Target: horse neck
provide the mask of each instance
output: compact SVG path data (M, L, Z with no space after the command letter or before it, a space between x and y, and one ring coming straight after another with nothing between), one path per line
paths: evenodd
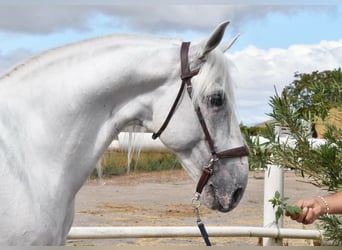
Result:
M124 126L135 122L150 119L151 114L145 111L150 109L151 95L159 87L171 80L170 74L176 70L178 58L178 48L175 44L145 39L138 42L134 38L112 37L100 41L96 40L54 51L32 60L32 64L18 70L18 75L5 77L4 82L10 82L12 89L7 93L9 97L18 98L11 102L19 106L17 110L22 110L18 116L25 116L23 120L29 121L24 130L22 138L26 133L35 135L30 142L23 140L19 143L22 148L29 147L32 155L25 156L33 163L30 167L42 170L48 165L51 169L44 173L51 176L44 181L49 182L56 181L55 186L61 183L69 182L75 192L79 189L114 136Z

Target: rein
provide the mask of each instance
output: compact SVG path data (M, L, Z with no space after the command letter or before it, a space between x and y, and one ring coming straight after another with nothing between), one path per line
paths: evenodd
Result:
M201 220L199 214L200 200L200 196L211 175L212 175L215 163L221 159L230 158L234 158L241 157L249 155L249 150L246 145L239 147L226 150L218 152L216 151L214 142L211 136L199 106L194 107L201 126L205 136L211 155L211 157L208 163L203 169L202 174L198 182L196 187L196 191L192 200L193 206L195 210L197 217L197 223L207 246L211 245L206 231L204 225ZM182 81L181 85L175 100L165 120L160 128L157 132L152 134L152 139L157 139L167 127L178 105L182 95L185 87L186 87L189 96L192 100L192 87L191 78L195 76L199 73L199 68L192 71L190 69L188 56L189 52L190 42L183 42L181 46L180 54L181 64L181 75L180 77Z

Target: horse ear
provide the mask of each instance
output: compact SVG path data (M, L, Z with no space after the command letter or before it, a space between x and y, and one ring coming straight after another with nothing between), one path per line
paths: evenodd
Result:
M220 45L220 48L222 52L226 52L236 41L239 37L241 35L239 34L237 35L232 39L228 42L224 43L225 44Z
M200 56L200 59L202 59L209 53L217 47L221 41L223 37L225 30L229 23L229 21L225 21L219 25L218 26L211 35L207 41L205 46Z

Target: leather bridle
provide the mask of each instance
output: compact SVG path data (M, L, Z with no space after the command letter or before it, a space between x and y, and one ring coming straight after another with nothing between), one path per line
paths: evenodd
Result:
M209 179L212 174L215 163L220 159L241 157L249 155L249 150L246 145L239 147L218 152L216 152L215 145L213 140L210 134L199 106L195 106L195 110L197 115L203 131L205 135L205 138L208 144L211 155L211 158L208 163L203 169L203 171L196 188L196 200L198 200L201 193L204 187L207 183ZM188 57L190 42L183 42L181 46L180 59L181 57L181 77L182 83L176 98L169 112L167 117L162 125L159 130L155 133L153 133L152 138L157 139L166 128L173 115L180 100L185 87L191 99L192 97L192 87L191 78L199 73L199 68L191 71L189 66Z

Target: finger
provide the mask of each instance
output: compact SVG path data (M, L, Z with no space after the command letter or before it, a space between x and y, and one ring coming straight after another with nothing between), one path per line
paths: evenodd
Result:
M297 220L300 216L304 214L305 217L306 210L303 209L301 213L295 213L288 216L290 216L292 220Z
M297 218L298 218L300 214L291 214L293 215L289 215L292 220L297 220Z
M296 220L299 216L300 215L299 213L291 214L289 212L285 211L285 215L288 216L290 216L292 220ZM299 208L303 208L304 201L302 200L300 200L296 202L295 205L296 206L301 207Z
M303 221L303 224L311 224L313 223L315 219L315 215L312 208L309 208L309 209L306 216L305 217Z
M298 200L295 205L301 208L305 207L304 206L304 200Z
M303 212L299 214L297 214L297 216L295 218L296 221L302 223L303 223L304 220L307 215L309 209L306 207L304 207L303 210Z

